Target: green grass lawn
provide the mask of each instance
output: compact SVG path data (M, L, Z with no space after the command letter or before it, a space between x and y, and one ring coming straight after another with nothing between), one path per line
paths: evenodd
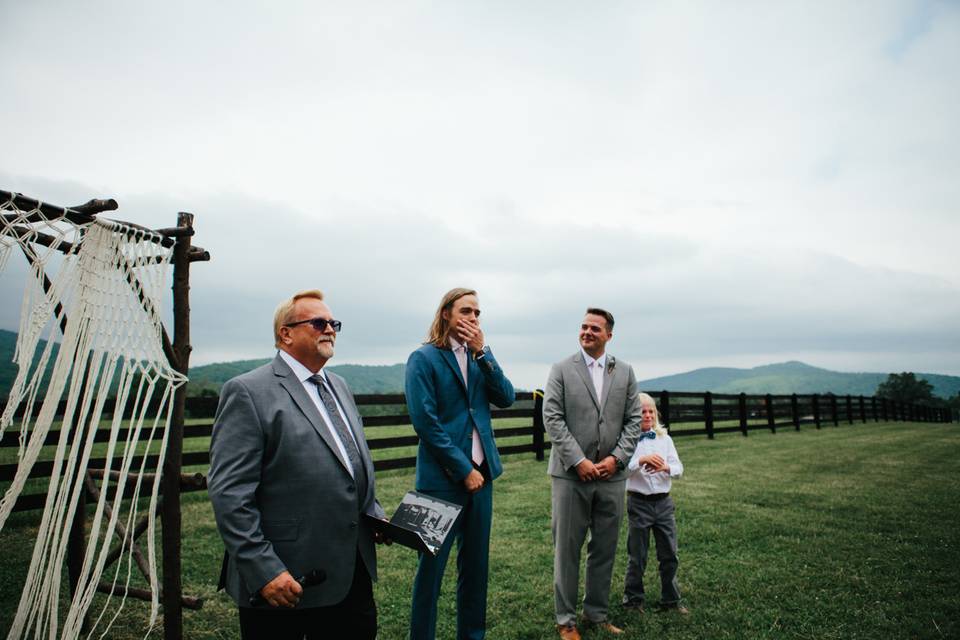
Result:
M611 619L627 629L626 638L948 638L960 636L960 516L957 509L960 474L960 425L870 423L771 433L723 434L711 442L700 436L675 440L687 473L674 487L680 538L680 585L691 616L624 612L614 603ZM488 618L490 639L554 638L550 522L550 485L545 462L536 462L531 454L506 457L504 476L496 482ZM186 638L237 638L236 610L225 594L214 592L222 550L205 492L184 496L184 583L186 592L206 599L202 611L184 611ZM415 553L395 545L379 549L381 579L376 586L381 639L406 638ZM39 513L14 513L0 537L5 556L0 581L0 630L6 631L14 613L32 545L32 535ZM378 494L389 512L413 483L412 469L377 474ZM148 606L129 600L109 638L142 638ZM440 606L438 638L455 637L455 565L451 562ZM610 600L618 603L626 561L624 533L622 537ZM660 591L653 559L647 573L648 597L655 601Z

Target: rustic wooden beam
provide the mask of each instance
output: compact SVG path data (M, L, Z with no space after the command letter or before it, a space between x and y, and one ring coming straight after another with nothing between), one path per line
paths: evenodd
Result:
M95 587L98 592L110 595L124 595L147 601L152 601L152 594L150 590L135 587L113 584L102 581ZM203 607L203 602L202 598L191 596L181 596L180 601L181 607L187 608L193 610L199 610ZM167 614L165 609L164 614L164 627L167 623ZM160 597L162 600L164 595L161 589Z

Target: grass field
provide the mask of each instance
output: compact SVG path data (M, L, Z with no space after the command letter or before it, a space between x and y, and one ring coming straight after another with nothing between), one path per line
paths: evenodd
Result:
M691 616L624 612L614 604L611 619L627 629L626 638L960 638L960 490L960 425L872 423L749 435L724 434L712 442L700 437L676 440L687 473L674 487L680 538L680 585ZM552 610L552 547L550 535L550 484L545 465L525 454L506 458L504 476L496 482L488 622L490 639L554 638ZM214 592L222 550L205 492L184 496L184 583L186 592L206 599L201 612L184 611L186 638L237 638L236 611L226 595ZM379 548L381 580L376 587L382 639L406 638L415 553L396 546ZM5 633L15 610L39 513L14 514L0 535L4 555L0 592L0 629ZM378 473L378 494L389 512L413 483L412 470ZM147 608L143 602L129 601L109 638L143 638ZM455 567L452 563L444 584L438 638L455 637ZM626 560L623 535L610 600L618 603ZM648 597L655 600L660 590L652 561L647 572Z

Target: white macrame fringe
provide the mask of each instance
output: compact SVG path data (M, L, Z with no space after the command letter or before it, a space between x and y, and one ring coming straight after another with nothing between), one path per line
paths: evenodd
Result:
M19 428L18 469L0 504L0 530L5 523L53 426L60 404L65 403L45 505L17 613L7 638L77 638L92 603L120 524L127 533L121 543L122 553L110 580L124 594L131 581L134 547L132 537L143 492L148 496L147 558L149 587L152 594L150 626L155 624L159 610L156 552L155 513L175 390L187 380L170 366L162 350L159 310L171 252L145 236L146 232L113 222L99 220L78 226L48 220L41 230L59 241L45 249L7 232L0 236L0 271L8 262L15 247L31 258L30 276L24 294L15 361L19 370L0 420L0 435L13 424ZM106 459L76 592L65 611L61 602L62 578L70 532L84 485L85 473L92 456ZM93 621L91 635L104 636L123 608L125 596L107 599ZM22 220L5 219L3 226L35 224L40 208L20 213L9 203L0 203L2 212L22 214ZM144 476L149 455L157 455L156 475L144 490ZM116 404L108 426L103 425L105 401L115 392ZM57 243L72 241L75 251L64 257L55 251ZM105 454L97 450L96 435L109 428ZM54 338L62 323L66 327L54 357ZM42 394L44 375L52 361L52 371ZM111 471L119 472L120 481L109 483Z

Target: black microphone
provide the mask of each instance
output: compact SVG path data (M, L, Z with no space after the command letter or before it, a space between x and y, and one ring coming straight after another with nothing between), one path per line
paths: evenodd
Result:
M327 576L326 571L322 569L315 569L296 579L303 589L321 584L326 580ZM249 601L250 606L259 606L267 603L260 592L250 596Z

